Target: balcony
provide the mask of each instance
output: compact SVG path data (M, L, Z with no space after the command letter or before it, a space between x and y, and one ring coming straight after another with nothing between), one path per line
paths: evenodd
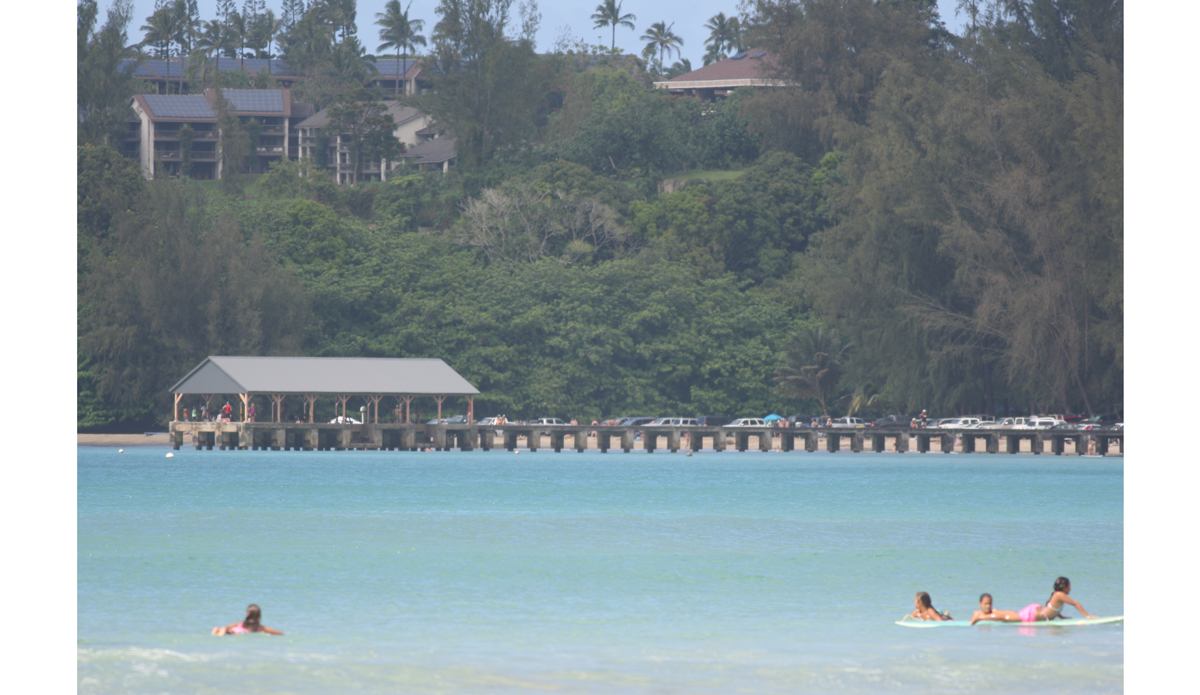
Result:
M267 147L260 147L256 148L258 155L277 155L282 156L284 153L284 147L280 146L271 146Z

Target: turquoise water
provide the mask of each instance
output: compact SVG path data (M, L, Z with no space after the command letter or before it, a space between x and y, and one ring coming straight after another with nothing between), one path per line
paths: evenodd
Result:
M712 452L695 454L504 452L234 452L181 450L168 460L166 447L78 448L78 688L80 693L351 692L374 693L822 693L1115 693L1123 690L1123 626L909 630L895 625L919 590L930 591L936 607L967 619L983 590L1008 610L1047 599L1056 575L1071 577L1074 596L1094 615L1123 615L1123 465L1120 459L988 455ZM286 636L211 637L212 626L239 621L251 601L263 607L263 622Z

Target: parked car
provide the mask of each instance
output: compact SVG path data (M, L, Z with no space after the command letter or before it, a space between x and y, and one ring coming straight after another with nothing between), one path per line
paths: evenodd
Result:
M647 424L653 426L698 426L697 419L693 418L664 417Z
M620 424L620 426L627 427L633 426L634 427L647 425L657 419L656 418L648 417L632 417L624 419Z
M1123 414L1115 413L1096 414L1084 420L1080 423L1092 429L1111 429L1119 423L1123 423Z
M974 417L960 417L951 419L938 425L941 428L949 428L958 429L969 428L973 429L979 427L981 423L981 419Z
M995 421L982 423L980 426L981 429L1025 429L1026 418L1022 417L1010 417Z
M359 420L349 417L338 416L331 420L330 423L343 424L362 424Z
M762 418L739 418L726 425L726 427L768 427L767 423Z
M1037 416L1026 419L1026 429L1050 429L1059 424L1065 424L1065 421L1053 416Z
M564 425L569 424L558 418L538 418L540 419L533 420L531 424L538 425Z
M846 417L839 418L832 423L831 427L836 428L863 428L867 426L865 421L861 418L848 416Z
M698 425L702 427L716 427L725 426L734 420L734 418L729 416L706 415L708 416L700 416L696 418Z
M908 428L911 424L911 418L895 415L889 415L882 418L877 419L871 423L871 427L885 427L892 428L901 427Z
M452 417L439 419L435 418L428 421L427 424L466 424L466 415L456 415Z
M478 425L492 426L497 423L497 417L487 417L478 421Z

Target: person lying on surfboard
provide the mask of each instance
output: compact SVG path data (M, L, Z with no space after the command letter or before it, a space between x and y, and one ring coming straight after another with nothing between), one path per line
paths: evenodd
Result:
M212 635L217 636L247 634L255 632L263 632L275 635L283 635L283 633L261 624L261 610L256 604L252 604L248 607L246 617L244 621L226 626L220 626L212 628Z
M916 592L914 600L915 611L909 616L915 620L936 621L943 621L952 620L948 613L942 613L936 610L932 605L930 595L926 592Z
M1031 604L1022 609L1018 613L1022 622L1030 623L1040 621L1046 621L1063 618L1062 611L1065 604L1070 604L1080 611L1088 619L1097 617L1090 614L1076 601L1069 596L1071 585L1069 580L1065 577L1059 577L1055 580L1053 593L1045 606L1038 604Z
M970 624L973 625L982 620L987 620L1009 622L1021 622L1020 616L1017 611L1001 610L995 610L993 607L993 597L987 593L983 593L980 597L980 608L973 613Z

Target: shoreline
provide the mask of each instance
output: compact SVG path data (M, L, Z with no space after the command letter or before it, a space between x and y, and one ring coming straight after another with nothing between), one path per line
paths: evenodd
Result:
M156 434L148 436L143 433L117 434L89 434L77 433L77 446L94 446L117 447L146 446L154 445L165 446L170 446L170 439L167 433Z

